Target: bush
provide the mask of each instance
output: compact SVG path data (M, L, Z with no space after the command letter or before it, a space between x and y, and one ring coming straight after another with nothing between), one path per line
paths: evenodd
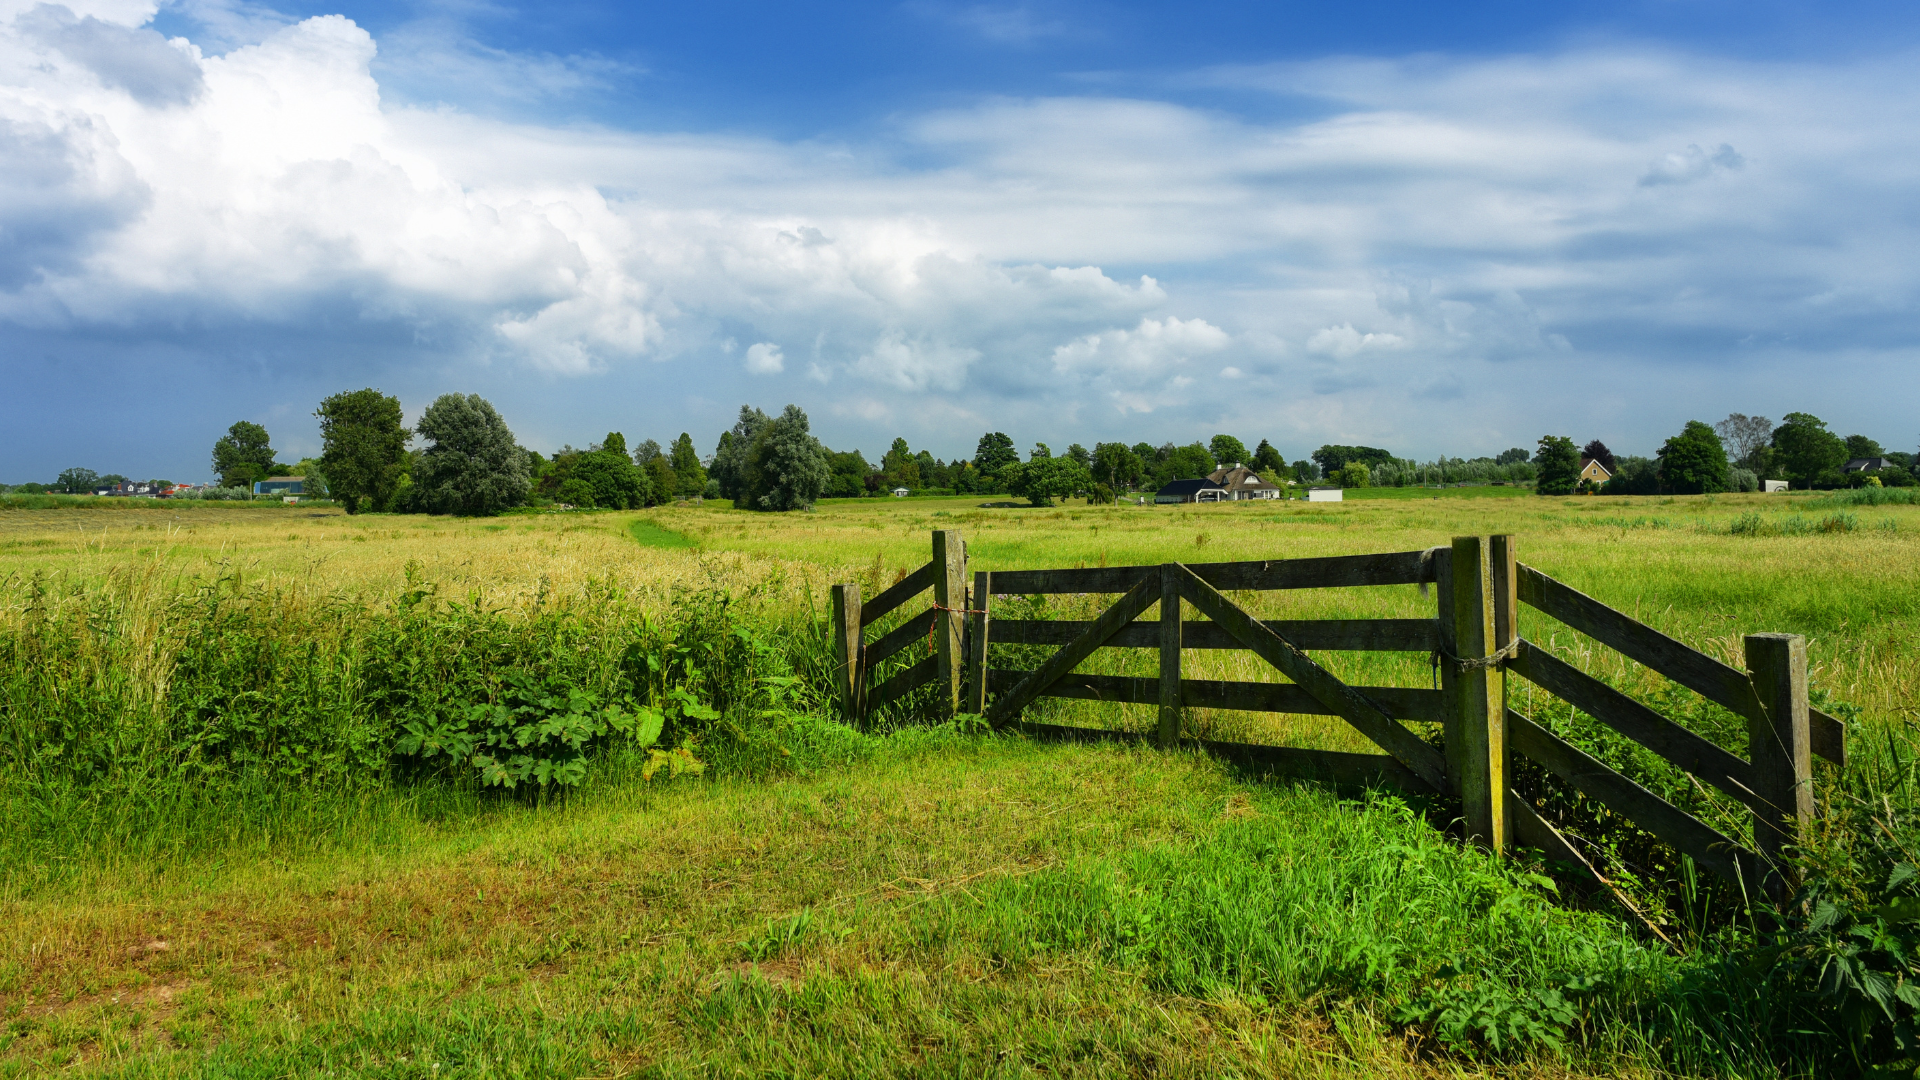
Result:
M1759 478L1753 471L1743 468L1735 467L1728 472L1728 490L1743 493L1751 493L1759 490Z

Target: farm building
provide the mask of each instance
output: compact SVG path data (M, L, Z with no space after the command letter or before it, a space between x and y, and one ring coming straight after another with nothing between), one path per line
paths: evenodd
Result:
M264 495L298 496L304 494L304 477L272 477L255 483L252 490L255 495Z
M891 496L898 498L904 498L909 496L910 490L905 487L898 487L891 490Z
M1313 487L1308 490L1308 502L1343 502L1343 489L1336 487Z
M1228 497L1227 490L1220 484L1209 478L1173 480L1159 490L1154 497L1155 504L1170 504L1226 501Z
M1258 474L1237 462L1229 466L1224 466L1210 474L1208 479L1223 488L1227 492L1225 499L1232 501L1255 499L1278 499L1283 497L1283 488L1260 478Z
M1889 459L1884 457L1867 457L1849 460L1843 467L1844 472L1874 471L1890 468L1894 463Z
M1583 455L1578 479L1590 481L1595 486L1608 482L1612 477L1611 472L1597 460Z
M1760 490L1764 493L1782 493L1788 491L1790 482L1783 480L1762 480Z

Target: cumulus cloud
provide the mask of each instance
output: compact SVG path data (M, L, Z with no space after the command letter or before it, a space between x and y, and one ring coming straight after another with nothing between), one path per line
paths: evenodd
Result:
M1360 333L1349 322L1337 326L1327 327L1316 332L1307 340L1306 347L1309 352L1333 357L1337 359L1348 359L1366 350L1379 350L1392 349L1404 344L1405 339L1392 333Z
M1745 160L1731 145L1723 143L1710 153L1696 144L1690 144L1683 152L1667 154L1651 164L1638 182L1642 187L1687 183L1705 178L1717 172L1736 170L1744 166Z
M780 347L774 343L761 342L748 347L745 358L745 368L749 373L765 375L782 373L786 364Z

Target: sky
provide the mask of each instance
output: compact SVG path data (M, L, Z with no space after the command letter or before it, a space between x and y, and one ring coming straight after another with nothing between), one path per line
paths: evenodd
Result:
M211 444L237 419L265 424L285 462L319 452L319 399L368 385L398 396L411 420L441 393L480 393L531 449L691 434L708 451L742 406L801 405L825 444L877 457L897 436L942 458L968 457L983 431L1006 431L1018 445L1269 438L1290 461L1327 442L1381 446L1407 457L1488 455L1556 433L1649 455L1688 420L1805 411L1901 450L1920 445L1920 5L1659 0L1602 4L850 3L256 3L0 0L0 482L47 481L67 466L178 480L209 479Z

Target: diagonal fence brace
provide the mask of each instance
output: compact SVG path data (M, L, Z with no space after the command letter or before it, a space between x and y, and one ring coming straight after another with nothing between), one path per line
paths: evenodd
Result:
M1251 651L1268 662L1398 760L1440 794L1452 792L1443 755L1257 619L1248 614L1185 567L1177 567L1182 595Z
M1156 576L1140 580L1117 602L1093 621L1083 633L1062 647L1042 665L997 699L988 716L989 722L996 728L1004 726L1019 716L1026 706L1089 656L1140 614L1160 599L1160 583Z

